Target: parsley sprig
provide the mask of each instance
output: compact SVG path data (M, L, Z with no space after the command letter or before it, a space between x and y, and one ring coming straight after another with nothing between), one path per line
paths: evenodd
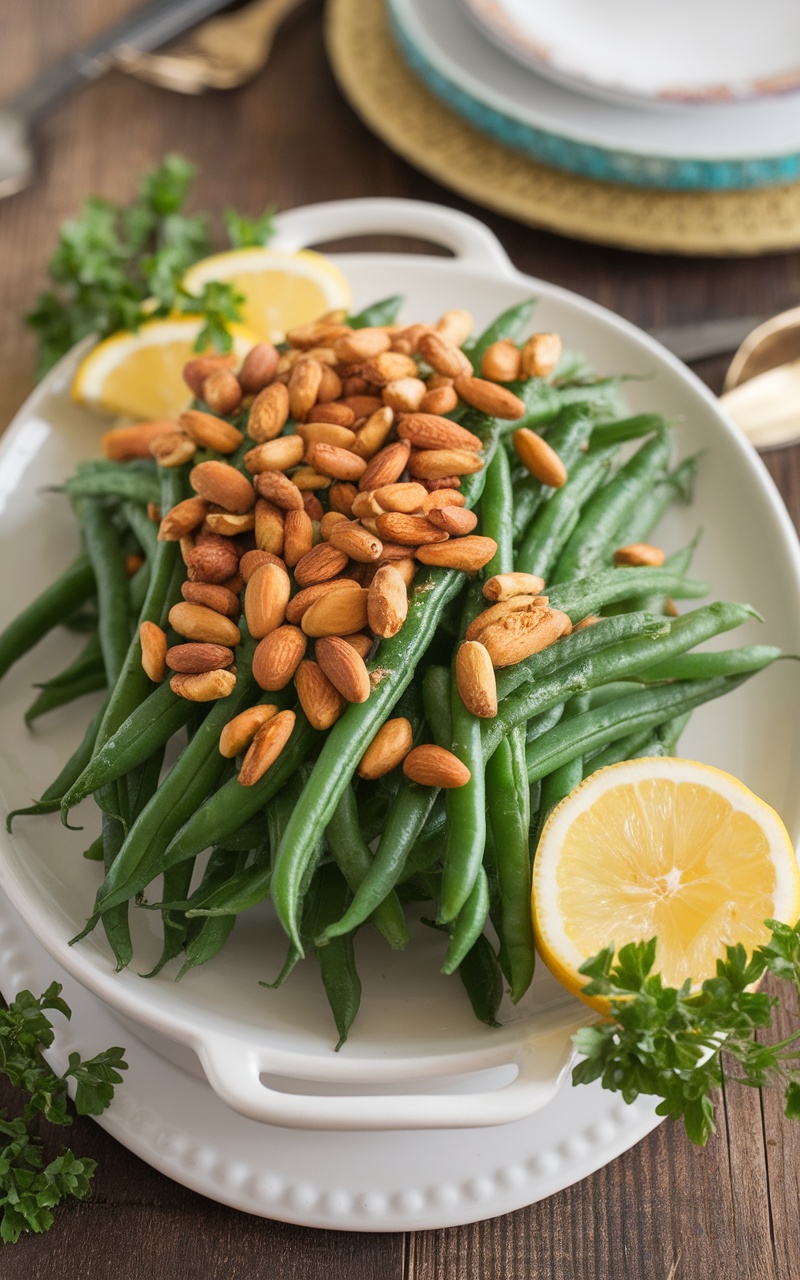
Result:
M800 1119L800 1029L779 1042L765 1044L756 1039L756 1032L770 1027L778 997L750 988L768 972L790 983L800 993L800 923L793 928L770 919L771 939L748 959L743 945L727 946L725 960L718 960L716 974L693 992L689 981L679 989L665 985L660 974L654 972L657 939L625 945L616 956L611 945L581 966L580 971L592 980L583 989L587 995L606 997L610 1003L610 1021L582 1028L573 1039L583 1058L573 1069L573 1084L586 1084L599 1078L604 1088L619 1092L628 1104L642 1094L660 1097L657 1114L675 1119L682 1118L689 1138L702 1147L714 1131L715 1093L727 1080L754 1087L777 1084L784 1089L786 1116Z
M92 333L102 338L121 329L134 330L145 320L177 312L203 315L206 323L198 338L198 345L230 349L229 323L241 320L242 296L227 282L211 282L197 298L187 293L180 284L187 268L213 250L207 214L185 212L196 168L182 156L172 154L140 179L137 195L128 206L97 197L86 200L79 218L64 222L48 270L53 287L40 295L34 310L26 318L38 335L38 373L40 377L79 340ZM229 242L234 248L266 244L274 231L272 209L251 220L230 209L224 215Z
M75 1081L74 1109L80 1115L100 1115L109 1104L127 1066L121 1048L113 1047L88 1060L71 1052L63 1077L53 1073L41 1052L52 1045L55 1033L46 1011L57 1011L69 1020L72 1011L61 997L61 985L54 981L38 999L28 990L20 992L7 1008L0 1008L0 1072L26 1096L21 1116L10 1118L6 1111L0 1111L0 1241L14 1244L24 1229L40 1233L52 1226L54 1209L66 1196L82 1199L88 1194L96 1162L90 1159L78 1159L67 1149L45 1166L42 1138L32 1132L31 1124L38 1115L53 1125L71 1125L68 1088L69 1080Z

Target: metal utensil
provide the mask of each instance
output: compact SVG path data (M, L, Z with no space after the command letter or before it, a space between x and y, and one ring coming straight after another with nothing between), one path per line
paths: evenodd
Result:
M129 49L120 61L121 69L158 86L189 94L198 94L210 89L230 89L245 83L257 73L268 58L276 32L286 15L297 6L300 0L253 0L246 8L210 19L193 30L187 37L156 53Z
M28 85L0 107L0 199L24 188L31 179L34 166L34 153L31 139L34 126L45 113L67 94L93 81L122 60L130 50L147 51L157 48L223 7L227 0L153 0L148 4L111 27L95 39L44 70Z

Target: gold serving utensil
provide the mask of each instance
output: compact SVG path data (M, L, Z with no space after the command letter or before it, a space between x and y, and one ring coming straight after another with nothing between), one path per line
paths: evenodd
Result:
M128 49L118 63L124 71L164 88L188 94L200 94L209 89L228 89L236 87L251 79L267 61L278 27L300 0L253 0L247 7L208 20L174 43L156 52Z
M757 448L764 449L789 445L800 439L800 306L777 315L755 327L739 346L726 373L721 403L743 432Z

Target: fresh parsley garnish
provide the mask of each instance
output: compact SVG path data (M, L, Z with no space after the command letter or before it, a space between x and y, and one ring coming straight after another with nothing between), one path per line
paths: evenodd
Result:
M775 1083L784 1089L786 1117L800 1118L800 1054L797 1047L800 1029L780 1042L765 1044L756 1040L756 1032L770 1027L778 997L749 988L768 973L791 983L800 993L800 923L793 928L770 919L771 939L749 958L741 945L727 947L725 960L718 960L716 976L703 982L699 990L692 991L688 981L679 989L664 985L660 974L654 972L656 940L627 944L616 954L613 945L586 962L579 970L592 980L583 989L587 995L606 997L610 1002L610 1021L584 1027L573 1038L583 1058L572 1071L573 1084L586 1084L599 1078L604 1088L620 1093L628 1104L642 1094L660 1097L657 1114L675 1119L682 1118L689 1138L702 1147L714 1131L715 1093L725 1082L733 1080L755 1088Z
M53 1223L53 1209L68 1195L81 1200L88 1194L96 1163L92 1159L77 1159L68 1148L45 1167L42 1140L28 1125L38 1115L54 1126L72 1124L69 1108L68 1081L75 1080L74 1109L80 1115L100 1115L109 1104L127 1066L121 1048L113 1047L88 1060L72 1052L64 1076L55 1075L41 1053L53 1043L54 1031L46 1011L57 1011L69 1020L72 1011L61 997L61 985L54 981L38 999L25 989L6 1008L0 1008L0 1070L16 1088L26 1095L21 1116L10 1118L6 1111L0 1111L0 1241L14 1244L23 1230L44 1231Z
M85 202L80 216L61 225L58 244L48 268L53 287L41 295L27 319L38 335L38 375L42 375L76 343L90 333L102 338L121 329L134 330L146 320L176 312L204 315L206 323L197 341L200 346L211 343L223 350L230 349L229 323L240 320L241 296L226 282L211 282L198 298L187 294L180 285L187 268L211 251L212 245L207 214L185 212L196 168L180 155L167 155L156 169L142 176L135 199L127 206L93 196ZM229 209L224 215L229 240L233 248L267 244L273 232L273 211L269 209L252 220Z

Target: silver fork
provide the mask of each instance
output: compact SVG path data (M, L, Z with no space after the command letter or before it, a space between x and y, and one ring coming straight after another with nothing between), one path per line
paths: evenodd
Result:
M148 4L135 11L83 47L69 54L43 71L28 85L0 107L0 198L10 195L26 186L31 179L34 167L33 128L42 116L67 94L93 81L130 55L132 50L142 53L157 48L223 7L229 0L153 0Z

